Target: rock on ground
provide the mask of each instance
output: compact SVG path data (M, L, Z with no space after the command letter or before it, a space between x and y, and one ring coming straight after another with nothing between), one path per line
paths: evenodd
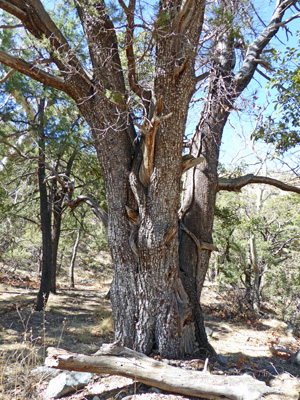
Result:
M95 374L83 372L66 371L51 379L46 390L45 389L44 397L47 399L55 398L59 398L68 394L72 393L88 384L91 380Z

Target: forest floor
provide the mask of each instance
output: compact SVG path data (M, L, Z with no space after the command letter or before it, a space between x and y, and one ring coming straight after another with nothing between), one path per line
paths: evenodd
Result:
M0 400L26 400L43 398L42 394L48 382L44 375L31 372L37 367L43 365L47 347L57 347L78 353L91 354L97 351L102 344L114 341L112 331L113 327L110 303L106 298L112 274L109 256L104 252L99 259L100 268L85 266L76 270L74 290L68 287L66 275L58 278L58 294L50 296L45 312L33 312L32 307L34 303L38 287L38 274L33 271L12 271L4 273L0 267ZM235 295L227 289L222 291L217 285L207 282L203 291L202 303L211 343L217 352L227 359L227 366L221 366L216 362L211 362L212 373L234 375L246 373L263 380L272 386L277 386L287 392L286 396L271 395L265 396L267 400L296 400L300 399L300 368L290 364L286 353L270 351L270 347L287 349L295 353L300 349L300 340L287 330L287 324L280 320L272 310L266 310L261 317L241 313L233 300ZM97 376L83 389L64 398L71 400L119 400L134 393L133 399L152 399L181 400L191 398L178 395L165 393L119 376ZM181 362L174 360L172 364L180 367L193 368L200 365L198 360Z

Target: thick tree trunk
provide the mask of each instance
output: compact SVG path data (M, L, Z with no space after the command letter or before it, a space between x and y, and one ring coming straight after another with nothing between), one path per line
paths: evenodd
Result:
M217 188L217 169L222 132L228 116L221 103L212 97L207 102L203 112L203 118L198 125L193 137L190 151L193 156L197 157L201 154L205 157L205 161L186 173L183 188L183 195L180 213L181 226L188 229L191 234L188 234L188 230L181 229L180 242L180 268L182 272L184 285L192 300L194 308L194 317L198 326L197 339L202 349L211 349L208 344L204 326L202 311L199 303L203 286L209 263L211 251L204 248L203 243L212 244L212 233L214 217L214 211Z

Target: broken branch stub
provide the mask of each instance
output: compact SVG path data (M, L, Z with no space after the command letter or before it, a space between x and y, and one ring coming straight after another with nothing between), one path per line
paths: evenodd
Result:
M139 178L142 184L146 187L150 184L150 178L153 172L154 168L154 156L155 142L155 138L158 128L161 124L163 122L171 117L172 113L168 114L164 116L161 115L163 108L163 99L161 96L157 101L151 121L145 120L143 126L137 125L141 131L142 143L142 151L143 157L140 168L139 173Z

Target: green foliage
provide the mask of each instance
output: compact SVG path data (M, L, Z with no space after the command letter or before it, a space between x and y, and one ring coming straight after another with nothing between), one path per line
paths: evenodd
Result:
M124 97L121 93L112 91L113 90L107 90L105 94L107 98L114 102L118 104L120 104L124 103Z
M156 29L158 29L162 30L168 26L171 20L171 16L169 12L164 10L160 10L156 19L155 24Z
M299 60L300 54L299 49L295 48L287 47L284 53L273 50L273 61L281 65L273 74L269 87L276 92L276 98L274 102L274 115L268 115L253 136L256 140L261 139L267 143L271 143L275 144L278 153L283 153L296 146L300 143L300 112L299 107L294 106L300 103L300 73ZM297 36L300 37L299 31Z

